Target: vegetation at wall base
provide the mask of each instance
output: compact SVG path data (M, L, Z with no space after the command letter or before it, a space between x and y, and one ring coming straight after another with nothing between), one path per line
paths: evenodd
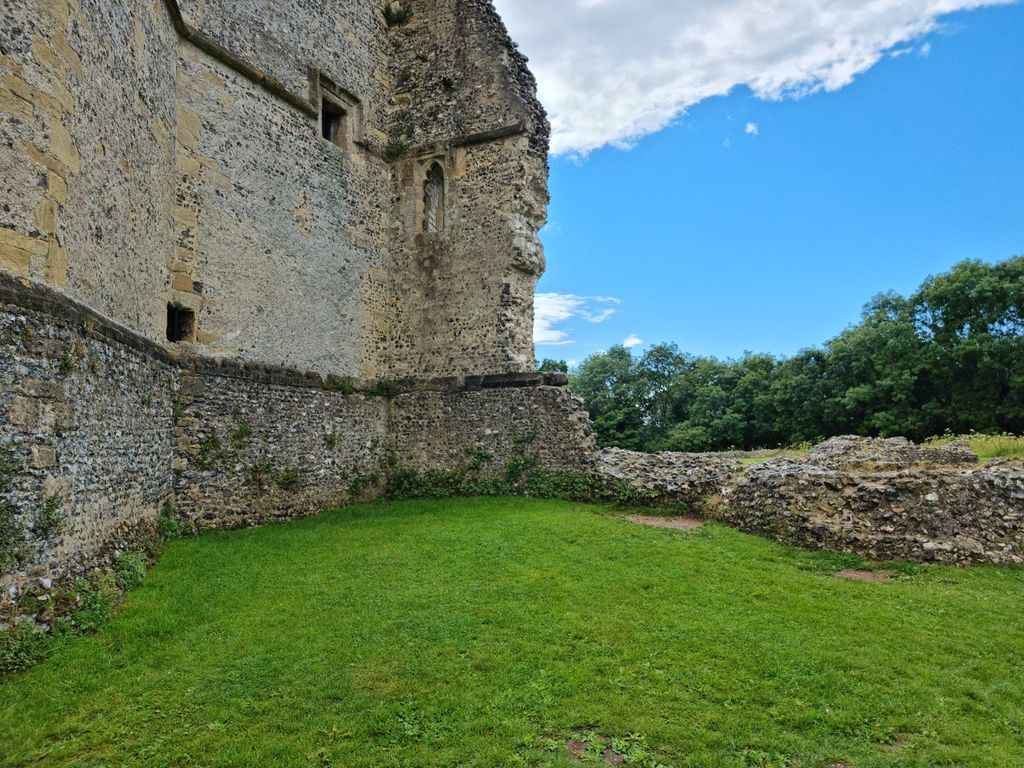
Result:
M587 358L571 376L570 386L584 399L601 445L646 451L707 451L787 446L845 434L888 437L901 435L919 441L947 433L1024 434L1024 257L1019 256L994 265L966 260L945 274L930 278L910 298L888 293L876 297L865 307L862 320L819 349L807 349L785 360L758 353L727 361L683 355L674 344L657 345L637 359L623 346Z
M160 562L114 617L89 636L65 638L45 661L0 683L0 766L199 765L348 766L417 765L540 766L601 765L608 748L630 765L715 768L923 768L941 765L992 768L1024 764L1024 695L1019 688L1024 570L887 565L895 580L880 585L834 579L840 568L876 568L851 556L798 551L712 523L697 531L654 529L623 521L612 507L533 499L476 498L365 504L278 526L212 533L169 543Z
M7 592L0 601L0 681L6 675L23 670L39 662L73 636L94 633L110 620L127 594L142 585L154 552L133 551L115 555L113 569L74 579L68 586L55 589L44 595L24 594L14 601Z

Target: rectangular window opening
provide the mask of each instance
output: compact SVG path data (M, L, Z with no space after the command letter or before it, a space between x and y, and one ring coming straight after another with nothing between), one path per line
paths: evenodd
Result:
M193 310L168 303L167 310L167 340L174 343L192 340L194 334L195 314Z
M323 100L321 108L322 132L322 137L339 146L346 146L346 111L327 100Z

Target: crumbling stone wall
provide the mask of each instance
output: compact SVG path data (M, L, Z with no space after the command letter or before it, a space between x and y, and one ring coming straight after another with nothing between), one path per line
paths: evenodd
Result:
M718 519L746 532L763 535L793 546L855 553L874 559L902 559L960 564L982 563L1024 564L1024 462L996 461L982 466L966 445L918 446L906 440L841 437L816 446L804 457L784 457L748 465L729 455L668 453L644 454L614 449L601 451L597 472L606 479L626 482L639 491L668 505L684 504L693 512Z
M907 469L919 466L953 466L978 464L978 458L964 442L953 442L930 446L918 445L902 437L884 439L853 436L845 436L832 438L811 448L806 457L807 462L823 467L834 469L881 471L886 470Z
M860 554L873 559L901 559L962 564L975 563L1024 564L1024 464L1008 464L966 469L934 467L880 472L833 470L806 463L777 460L753 467L727 489L716 516L743 531L765 535L790 545Z

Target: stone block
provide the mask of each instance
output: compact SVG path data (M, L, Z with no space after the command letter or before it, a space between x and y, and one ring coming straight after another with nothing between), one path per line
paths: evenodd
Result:
M33 446L31 450L30 467L38 469L54 467L57 463L57 457L55 449L49 446Z

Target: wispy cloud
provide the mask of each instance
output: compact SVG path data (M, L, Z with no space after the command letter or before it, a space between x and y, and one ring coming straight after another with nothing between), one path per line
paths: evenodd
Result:
M534 305L535 312L534 339L536 344L557 345L575 344L575 339L569 338L574 328L561 326L573 319L578 318L591 323L600 323L606 321L617 312L617 307L608 304L617 305L622 302L615 297L601 296L584 296L554 292L536 293Z
M550 0L496 0L496 5L530 60L553 125L552 152L580 156L605 145L626 147L639 138L666 127L690 107L710 97L728 94L735 86L746 85L760 98L774 100L843 88L889 54L917 44L921 36L935 29L945 14L986 6L1008 4L1015 0L725 0L698 2L666 2L662 0L560 0L554 13ZM926 57L930 49L926 42L917 50Z
M757 123L752 122L748 122L745 127L745 133L749 135L756 136L759 134L759 127Z
M645 342L636 334L631 334L622 342L622 346L628 349L641 345Z

